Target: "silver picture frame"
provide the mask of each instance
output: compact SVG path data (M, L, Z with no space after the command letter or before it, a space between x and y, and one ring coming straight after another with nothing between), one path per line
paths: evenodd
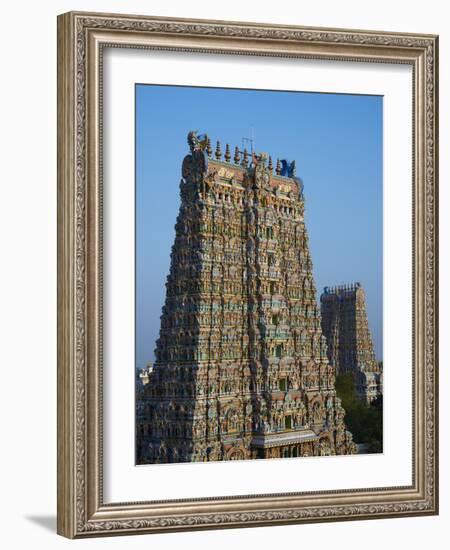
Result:
M285 25L71 12L58 16L58 512L57 529L59 534L69 538L192 530L427 515L438 514L438 185L438 36L431 35L304 27ZM411 221L413 238L413 483L407 487L388 487L377 489L350 489L313 492L157 501L152 500L151 488L146 502L105 503L103 497L102 394L102 123L101 104L103 51L107 47L222 54L229 54L407 64L413 68L413 176L412 187L413 217Z

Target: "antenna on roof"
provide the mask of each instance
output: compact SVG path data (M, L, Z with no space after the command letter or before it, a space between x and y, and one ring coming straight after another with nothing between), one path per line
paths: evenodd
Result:
M242 148L245 149L247 144L249 144L251 153L253 156L254 150L254 130L252 126L251 128L251 138L247 137L243 137L242 140Z

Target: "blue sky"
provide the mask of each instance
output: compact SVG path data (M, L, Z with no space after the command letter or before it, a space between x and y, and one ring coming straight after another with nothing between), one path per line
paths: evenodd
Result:
M319 297L323 287L360 281L365 289L369 321L378 360L382 358L382 97L378 96L163 86L136 85L136 367L141 368L154 357L155 342L158 336L161 311L165 296L165 281L169 271L171 247L175 236L174 226L179 206L179 186L182 160L188 152L187 133L193 129L209 135L213 144L219 139L224 153L226 144L242 146L242 138L254 135L255 150L267 152L276 162L277 157L296 161L297 175L304 180L305 218L310 241L314 277Z

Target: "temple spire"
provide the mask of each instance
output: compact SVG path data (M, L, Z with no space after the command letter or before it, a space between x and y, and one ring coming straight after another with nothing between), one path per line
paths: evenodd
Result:
M217 160L220 160L222 155L220 141L218 140L217 142L215 156Z
M248 152L246 148L245 148L243 153L243 157L242 166L247 167L248 165Z
M235 164L239 164L240 158L239 150L237 146L235 148L234 158L233 159Z

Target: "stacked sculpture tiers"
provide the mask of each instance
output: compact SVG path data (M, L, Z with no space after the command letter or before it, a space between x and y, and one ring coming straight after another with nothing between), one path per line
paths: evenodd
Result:
M356 453L356 447L344 423L344 411L335 391L335 369L328 361L326 340L322 332L304 217L304 203L301 180L295 176L295 163L277 162L274 175L271 158L262 153L257 155L236 149L232 158L227 144L223 162L219 142L213 160L210 140L191 131L188 137L190 152L183 161L180 188L181 200L162 316L155 363L145 384L140 385L137 402L137 464L289 457Z
M321 297L322 330L327 340L329 363L336 368L336 374L352 374L354 380L356 395L365 402L370 403L383 394L383 387L382 366L376 360L367 317L364 291L360 283L348 285L342 285L335 287L326 287Z

